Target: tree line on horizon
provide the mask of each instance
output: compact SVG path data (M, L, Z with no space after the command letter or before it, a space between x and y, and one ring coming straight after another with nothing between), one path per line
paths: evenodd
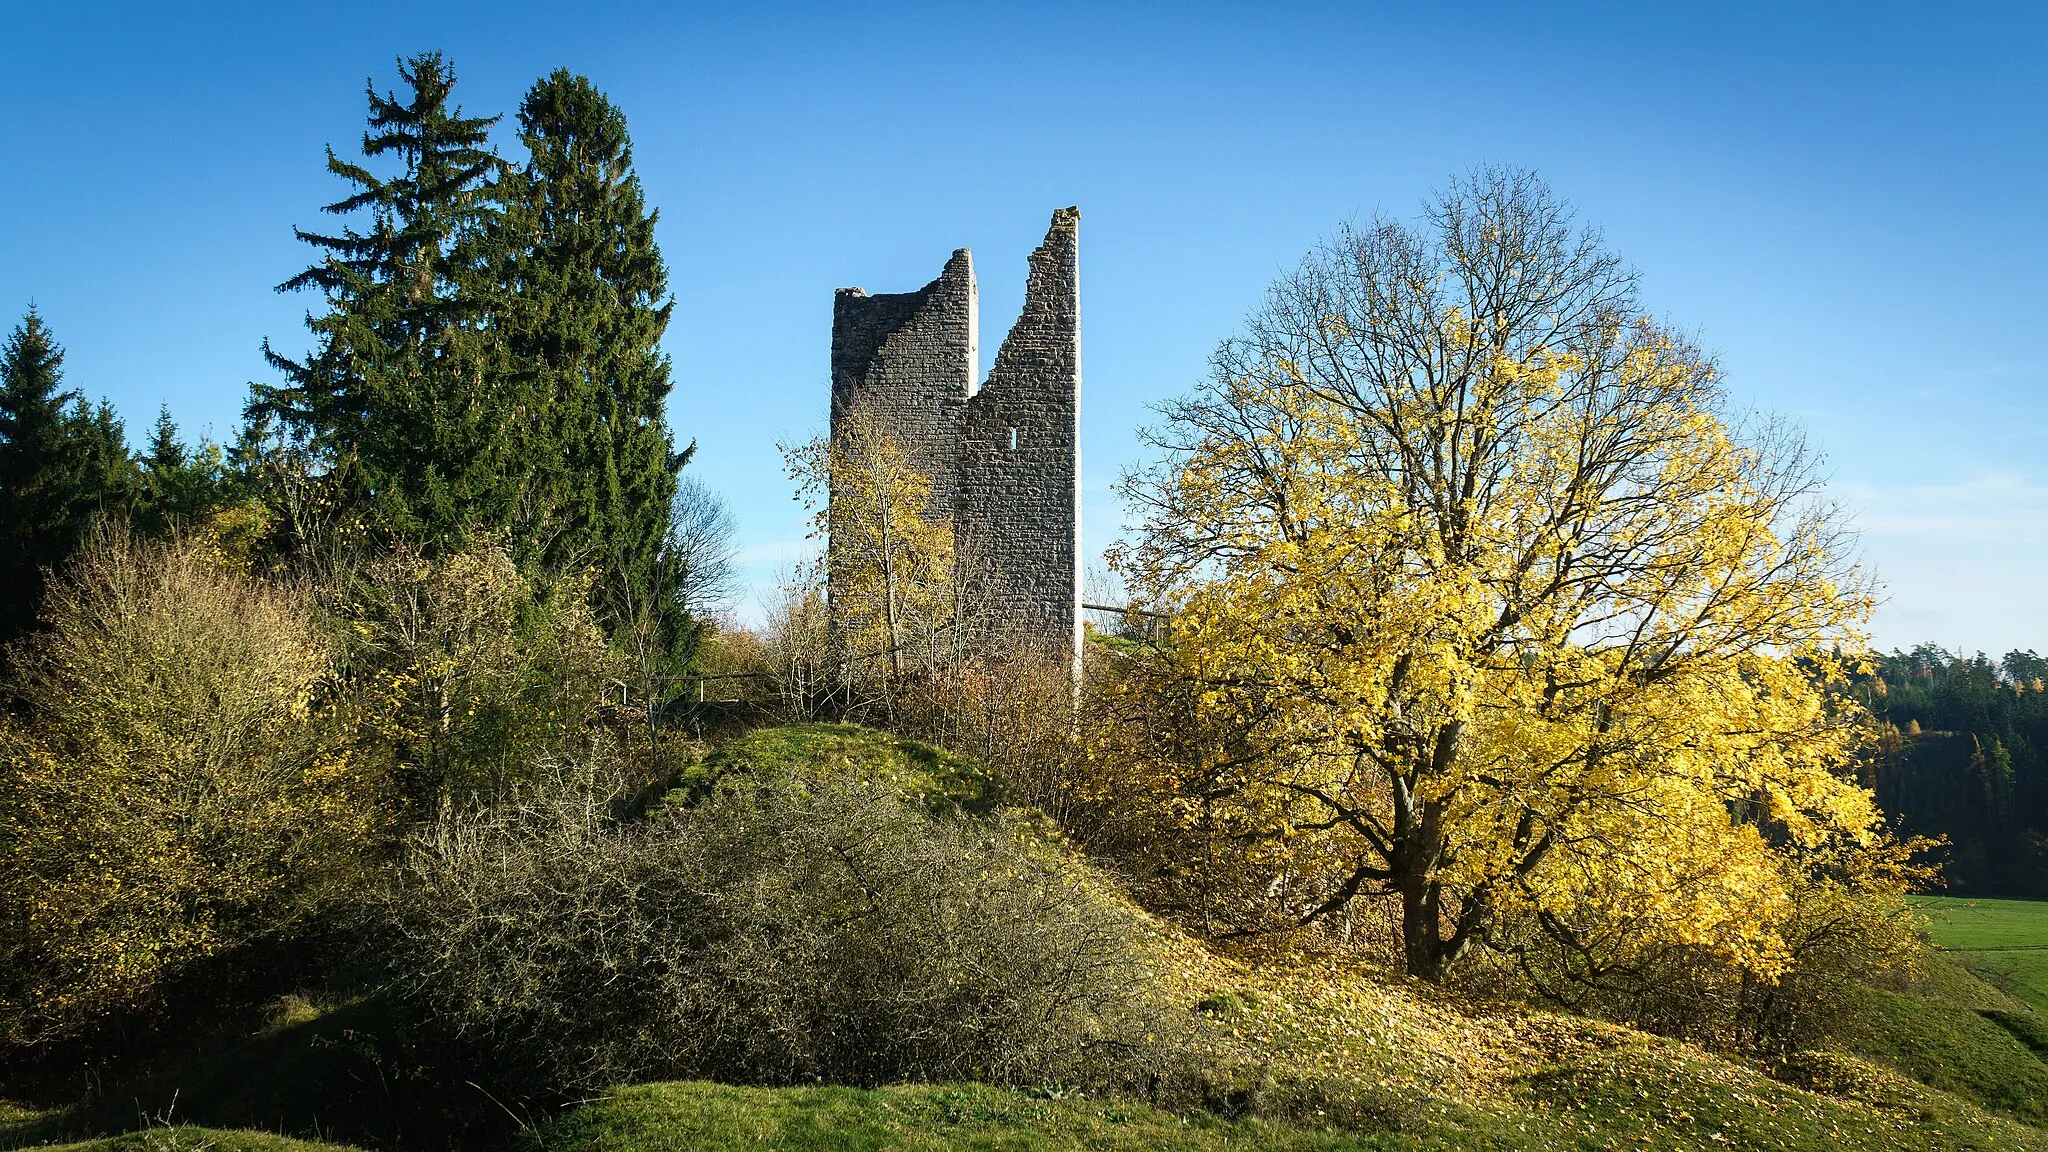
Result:
M252 384L241 427L229 443L187 443L164 408L141 452L129 452L120 415L64 387L62 349L46 320L31 306L0 350L0 645L34 629L47 575L63 566L96 522L126 522L145 535L209 532L236 554L274 569L399 547L433 557L486 535L531 572L589 572L591 606L613 640L649 676L680 671L696 645L706 560L695 540L677 539L678 499L685 530L723 518L709 494L679 478L696 445L678 447L664 417L673 369L659 346L673 307L623 113L587 79L559 69L532 84L517 110L518 163L499 156L490 137L500 118L467 116L453 101L456 75L439 52L399 61L400 90L367 89L368 117L358 160L327 151L326 167L348 190L322 210L340 219L337 229L296 229L315 259L278 290L316 294L308 353L291 357L262 342L276 382Z
M1908 834L1943 839L1946 886L1959 895L2048 898L2048 659L2030 650L2014 650L1995 660L1982 653L1967 655L1924 644L1879 658L1862 691L1879 726L1867 776L1885 810L1896 815Z

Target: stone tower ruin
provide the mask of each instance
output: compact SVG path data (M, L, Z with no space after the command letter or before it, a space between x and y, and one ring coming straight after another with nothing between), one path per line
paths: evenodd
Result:
M839 435L842 415L859 409L889 429L913 465L932 480L932 512L951 517L958 554L972 558L994 621L1006 634L1075 654L1081 651L1078 422L1080 381L1078 208L1055 210L1044 242L1031 254L1023 312L999 348L987 380L978 381L978 299L971 252L956 249L936 279L915 292L871 295L859 288L841 288L835 295L831 355L832 434Z

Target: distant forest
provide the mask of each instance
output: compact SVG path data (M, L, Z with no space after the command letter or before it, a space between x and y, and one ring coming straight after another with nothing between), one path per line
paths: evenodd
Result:
M1883 657L1865 688L1867 704L1885 726L1868 779L1884 809L1898 818L1905 833L1945 838L1944 871L1950 891L1968 895L2048 897L2048 660L2032 651L2011 651L2001 659L1955 654L1931 644Z

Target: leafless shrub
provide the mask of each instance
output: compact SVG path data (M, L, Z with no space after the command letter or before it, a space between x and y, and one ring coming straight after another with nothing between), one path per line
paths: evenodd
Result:
M1166 1032L1148 1005L1145 968L1132 951L1130 913L1076 873L1076 866L1007 820L931 814L884 781L745 775L724 780L696 804L667 806L644 821L615 824L586 769L485 813L445 819L415 848L405 884L389 901L390 953L409 1003L469 1050L498 1088L527 1100L557 1098L639 1078L692 1077L775 1084L814 1081L872 1084L910 1079L970 1079L1003 1082L1131 1081L1143 1075Z

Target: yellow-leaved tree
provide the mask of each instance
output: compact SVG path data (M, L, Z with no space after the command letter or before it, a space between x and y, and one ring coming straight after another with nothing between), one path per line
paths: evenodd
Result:
M1163 463L1125 483L1143 518L1140 537L1112 557L1143 601L1171 616L1171 640L1157 657L1222 736L1176 767L1184 812L1227 823L1240 842L1283 861L1272 882L1300 921L1330 917L1361 896L1395 896L1405 970L1433 980L1510 918L1573 942L1624 913L1636 933L1714 950L1767 979L1787 963L1788 853L1878 844L1883 832L1873 798L1843 771L1859 737L1859 716L1836 694L1872 603L1800 439L1776 423L1733 418L1709 358L1640 308L1633 274L1531 173L1489 169L1452 184L1413 226L1385 220L1343 230L1275 284L1240 336L1220 346L1207 384L1164 410Z
M889 416L857 401L836 411L831 435L782 449L799 498L813 506L812 536L827 541L821 562L801 568L773 611L764 648L784 700L801 716L829 714L870 722L976 757L1020 794L1051 803L1052 793L1035 785L1068 750L1075 683L1068 654L1047 649L1040 636L1020 632L1002 609L999 582L984 549L956 537L950 493L927 472L916 446L898 435Z
M874 413L856 406L839 413L832 436L784 448L789 474L798 482L798 497L814 505L813 535L828 540L825 561L835 653L846 684L878 691L884 705L905 674L932 662L950 642L958 614L953 527L948 510L934 506L932 481L914 462L909 450Z

